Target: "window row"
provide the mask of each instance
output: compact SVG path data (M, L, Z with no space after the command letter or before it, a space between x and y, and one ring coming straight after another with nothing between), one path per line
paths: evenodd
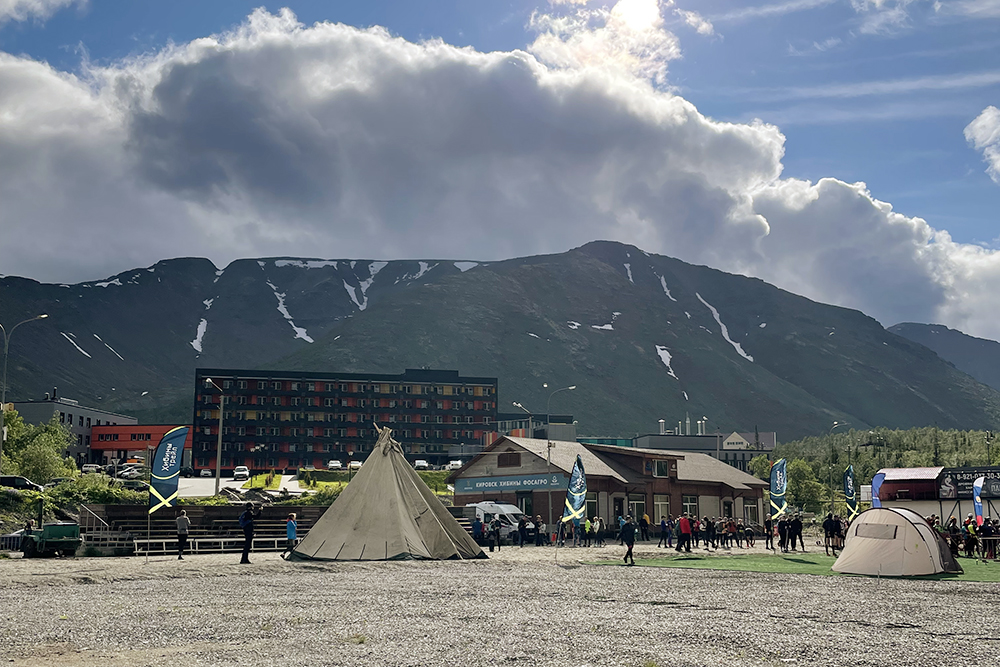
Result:
M350 393L419 394L463 395L481 396L495 394L494 388L490 386L440 385L369 383L298 381L234 380L223 380L222 389L227 390L232 388L283 391L338 391Z

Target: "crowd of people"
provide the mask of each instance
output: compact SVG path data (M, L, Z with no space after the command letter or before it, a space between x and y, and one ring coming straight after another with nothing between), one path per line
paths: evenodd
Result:
M972 514L968 514L966 520L960 523L955 516L950 516L947 522L943 522L941 517L933 514L924 519L930 526L948 542L952 554L957 557L964 551L966 557L992 560L997 558L998 547L997 542L1000 538L1000 520L986 517L980 526Z

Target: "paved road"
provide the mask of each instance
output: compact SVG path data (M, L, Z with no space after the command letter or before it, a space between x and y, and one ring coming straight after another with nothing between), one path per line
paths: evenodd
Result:
M209 478L195 477L187 478L181 477L179 483L179 493L180 497L197 497L210 496L214 495L215 489L215 477ZM235 481L230 477L223 477L220 481L220 486L237 489L241 488L245 481Z

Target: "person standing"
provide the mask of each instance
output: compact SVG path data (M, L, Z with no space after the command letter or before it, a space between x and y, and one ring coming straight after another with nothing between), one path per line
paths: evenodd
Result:
M657 547L665 547L667 542L668 530L668 526L666 516L661 516L660 527L660 534L658 542Z
M297 541L297 522L295 513L290 513L286 520L286 549L281 553L281 557L284 559L287 552L289 555L296 545Z
M787 552L788 522L786 517L783 514L778 517L778 525L779 547L782 553Z
M678 540L677 551L680 552L682 548L689 553L691 552L691 538L692 528L690 520L686 512L679 520L680 530L680 539Z
M190 525L190 520L186 513L186 510L181 510L179 515L176 518L176 527L178 551L178 560L183 560L183 553L187 545Z
M765 544L765 548L772 551L774 550L773 539L773 521L769 512L764 520Z
M472 530L472 535L477 544L482 544L483 530L483 523L477 515L471 524Z
M536 533L535 538L535 546L542 546L547 543L546 534L547 527L543 521L541 515L536 515L535 520Z
M500 551L500 538L501 522L498 516L494 516L489 525L491 538L490 543L490 551L494 551L494 543L497 551Z
M239 515L239 524L243 531L244 535L244 545L240 564L250 564L249 554L252 549L255 526L255 521L260 515L260 510L256 508L252 502L248 502L244 507L244 511Z
M837 556L837 534L839 527L834 518L832 513L828 513L826 518L823 522L822 526L825 538L824 546L826 555L830 556L830 550L832 546L834 558Z
M649 520L647 514L643 514L639 520L640 536L641 541L648 541L649 537L648 538Z
M522 515L518 521L517 530L519 544L519 548L523 548L524 545L527 539L527 522L526 518Z
M584 521L580 526L583 531L583 539L585 546L589 548L591 545L591 541L593 538L593 525L590 519L585 517Z
M632 516L627 516L620 532L620 540L627 548L623 560L626 564L635 565L633 550L635 541L636 527L632 522Z
M715 522L706 515L703 519L702 524L704 528L705 538L705 547L707 551L715 547L715 533L716 529Z
M789 534L791 539L792 547L792 551L795 551L796 538L798 540L801 546L801 551L805 552L803 537L803 526L800 514L796 514L791 521Z

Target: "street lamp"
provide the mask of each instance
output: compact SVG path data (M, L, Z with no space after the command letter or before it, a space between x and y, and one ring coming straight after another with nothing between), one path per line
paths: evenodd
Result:
M216 459L216 464L215 495L218 495L220 490L221 468L222 439L223 431L223 423L225 396L223 389L210 378L205 378L205 387L212 386L220 392L219 420L218 431Z
M525 412L528 416L528 438L533 437L532 418L532 413L524 407L521 403L515 401L511 404Z
M0 332L2 332L4 337L3 358L2 390L0 390L0 472L2 472L2 451L6 436L6 428L3 414L6 403L7 379L7 367L10 339L14 331L23 324L34 321L47 318L48 314L41 314L32 318L19 322L12 327L9 332L0 325Z
M834 442L831 436L830 443L831 457L830 461L829 476L830 500L830 513L834 513L834 497L833 474L833 470L835 454ZM832 436L834 430L840 427L849 425L849 422L834 421L829 431L829 435Z

